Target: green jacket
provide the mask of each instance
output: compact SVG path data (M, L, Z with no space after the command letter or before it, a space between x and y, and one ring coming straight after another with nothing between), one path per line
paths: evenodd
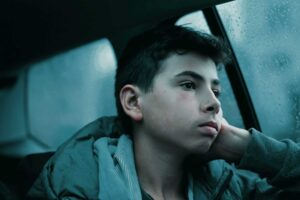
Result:
M144 198L141 193L135 168L132 144L130 137L121 133L117 120L113 117L105 117L97 120L86 126L61 146L49 160L38 178L30 190L27 196L28 199L101 199L106 200L110 199L123 200L123 199L138 200ZM279 141L267 137L253 129L251 129L252 139L246 151L237 167L222 160L216 160L201 165L197 171L189 174L188 193L189 199L231 199L300 199L300 147L295 143L289 140Z

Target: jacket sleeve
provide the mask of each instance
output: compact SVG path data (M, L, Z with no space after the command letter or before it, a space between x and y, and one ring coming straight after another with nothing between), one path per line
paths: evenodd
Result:
M251 142L249 144L246 151L238 165L239 170L236 170L236 175L244 191L243 193L252 199L282 199L288 197L290 199L297 196L299 199L300 189L300 145L290 140L285 140L279 141L266 136L263 134L253 129L250 129L252 136ZM248 175L246 171L251 171L258 174L258 176Z

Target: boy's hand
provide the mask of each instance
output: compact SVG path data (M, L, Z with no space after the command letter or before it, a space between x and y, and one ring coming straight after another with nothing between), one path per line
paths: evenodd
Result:
M194 163L199 164L213 160L218 159L223 159L230 162L239 162L247 147L251 139L251 135L247 130L235 127L229 124L223 117L222 109L221 109L218 117L222 118L221 128L217 137L210 148L210 149L206 154L202 155L192 155L192 159Z
M251 138L250 133L246 130L235 127L231 125L223 118L222 119L222 123L220 131L216 139L212 145L210 150L208 154L211 160L216 159L223 159L229 161L235 162L239 162L240 159L244 153L249 143Z

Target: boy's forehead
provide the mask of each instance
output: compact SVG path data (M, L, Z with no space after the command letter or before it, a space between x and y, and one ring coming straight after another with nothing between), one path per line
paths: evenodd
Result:
M209 57L201 55L194 53L189 53L180 55L175 53L173 54L172 54L164 60L161 63L160 73L167 74L172 75L170 76L175 76L179 73L186 71L193 71L196 73L203 74L208 76L211 78L218 79L218 72L217 67L213 60Z

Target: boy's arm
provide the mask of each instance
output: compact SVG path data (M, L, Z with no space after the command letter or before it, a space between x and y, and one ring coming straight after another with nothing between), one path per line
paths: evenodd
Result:
M300 145L290 140L285 140L279 141L269 137L253 129L247 130L237 128L230 125L225 121L220 132L218 137L214 143L211 150L216 158L220 158L237 163L239 168L249 170L258 173L263 178L267 178L268 183L289 194L291 193L300 192Z
M273 185L281 188L286 187L297 187L300 193L300 145L288 139L280 141L276 140L265 135L259 132L254 129L251 129L251 140L246 150L243 155L240 159L238 163L238 167L244 169L250 170L256 172L262 177L266 177L269 183Z

